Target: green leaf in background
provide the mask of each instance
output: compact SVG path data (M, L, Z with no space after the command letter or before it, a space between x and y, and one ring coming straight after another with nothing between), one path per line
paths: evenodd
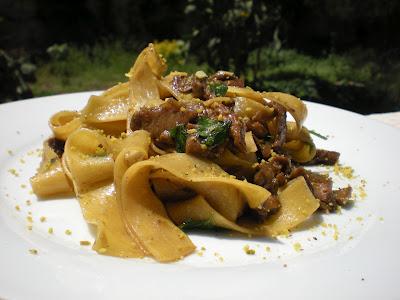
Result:
M183 124L181 124L177 126L169 131L171 136L174 140L176 144L176 151L181 153L185 153L185 148L186 144L187 134L185 127Z
M231 123L231 121L219 121L215 120L205 117L200 117L198 120L198 127L197 131L202 143L203 143L209 147L213 147L218 145L224 142L227 137L228 139L228 134Z

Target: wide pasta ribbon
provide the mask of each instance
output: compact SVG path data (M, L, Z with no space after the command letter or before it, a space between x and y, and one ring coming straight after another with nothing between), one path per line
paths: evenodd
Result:
M43 154L41 164L36 175L31 178L30 180L33 192L39 197L44 198L58 196L73 195L73 190L72 183L66 175L62 167L60 158L50 146L46 140L43 145Z
M294 96L289 94L278 92L261 92L255 91L248 87L245 88L233 86L228 86L227 96L232 97L244 97L258 102L264 104L266 100L270 100L275 102L281 105L292 115L296 122L297 130L300 130L307 116L307 107L302 100Z
M65 152L63 156L63 163L67 173L70 177L72 181L85 219L88 223L96 225L97 229L96 241L93 247L93 249L103 254L122 257L143 257L145 253L130 234L126 230L121 214L120 208L117 200L113 182L114 181L115 167L113 156L119 153L113 153L113 144L104 136L97 131L86 129L80 129L72 134L68 139L65 146ZM139 131L120 142L127 147L132 144L139 148L144 152L147 151L150 141L149 133L143 131ZM117 149L122 148L121 144Z
M115 135L117 136L126 131L126 123L129 106L129 97L121 98L114 98L114 94L107 97L103 95L90 97L88 103L82 111L82 122L88 127L104 130L105 133Z
M55 114L51 117L49 121L49 125L52 131L53 131L54 137L60 140L65 141L71 133L72 133L76 130L82 126L81 117L79 112L73 111L60 111Z
M176 260L192 252L194 247L186 235L170 220L169 216L178 224L186 220L201 220L205 221L212 219L214 225L244 233L250 233L267 236L273 236L285 233L311 216L320 204L314 197L302 177L297 178L289 183L285 189L280 192L279 196L282 206L279 212L268 221L263 224L259 224L245 220L239 220L239 223L225 216L226 212L222 206L217 208L213 202L213 196L219 194L219 201L230 204L230 195L225 192L233 187L249 206L254 208L263 203L270 195L268 191L261 187L247 182L234 179L213 163L185 154L175 153L156 157L133 164L123 175L121 189L121 197L117 197L121 204L124 219L129 232L136 237L142 246L158 261L171 261ZM196 192L198 196L190 199L177 202L164 204L155 193L151 185L151 179L169 179L179 187L188 187Z
M247 218L235 223L227 219L211 206L203 196L198 195L186 201L172 202L166 203L166 207L169 215L176 225L184 224L187 222L195 221L206 222L206 224L239 232L241 233L265 236L275 236L283 234L287 234L289 230L295 227L303 222L311 216L319 206L318 200L314 198L303 177L298 177L290 182L279 194L279 198L282 206L279 212L264 223L260 224L252 222Z
M167 67L165 61L156 51L153 44L149 44L148 47L143 50L138 57L128 74L126 74L129 78L129 93L130 106L127 117L127 129L130 133L130 125L133 114L144 106L157 106L164 102L160 99L159 80Z

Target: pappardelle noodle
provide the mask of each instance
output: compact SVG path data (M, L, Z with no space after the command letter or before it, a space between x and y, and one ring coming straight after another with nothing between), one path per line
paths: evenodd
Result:
M199 71L194 74L175 72L165 75L166 63L151 44L141 52L127 76L129 81L115 85L98 96L92 95L82 111L61 111L52 116L49 122L53 136L44 142L42 161L37 173L31 180L33 191L39 198L49 198L64 195L74 195L79 201L85 220L98 228L93 249L103 255L138 258L149 256L160 262L168 262L178 260L192 253L196 248L185 231L191 228L222 228L250 235L272 237L286 233L306 220L318 210L333 211L348 202L351 192L351 187L332 190L332 178L306 170L303 165L336 163L340 153L316 148L308 130L302 125L307 115L307 108L301 100L291 95L275 92L259 92L245 86L243 80L231 72L219 71L212 75ZM294 121L286 119L289 113Z

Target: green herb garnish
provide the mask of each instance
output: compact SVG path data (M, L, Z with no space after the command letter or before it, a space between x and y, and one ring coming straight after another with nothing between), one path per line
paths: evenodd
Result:
M228 86L222 83L218 83L217 82L213 83L210 83L209 86L210 90L213 92L216 97L222 97L226 95L228 88Z
M187 136L187 132L185 126L182 124L181 124L170 130L169 131L171 136L174 140L176 145L176 151L180 153L185 153L186 142Z
M318 133L316 131L312 130L308 130L309 133L314 135L324 140L327 140L328 138L328 137Z
M218 145L224 142L227 137L228 139L228 134L231 123L229 120L225 121L219 121L215 120L205 117L200 117L197 122L198 126L197 131L202 143L209 147L213 147Z
M194 220L188 219L190 220L184 221L180 226L179 224L179 228L183 230L196 229L206 230L215 229L216 227L217 226L213 225L211 218L207 220Z

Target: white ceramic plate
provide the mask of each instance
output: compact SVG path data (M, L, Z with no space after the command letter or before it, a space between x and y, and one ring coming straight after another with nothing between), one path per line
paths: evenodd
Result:
M330 137L327 141L314 137L318 147L341 151L341 163L353 167L355 179L349 180L342 176L336 176L335 181L340 185L352 184L356 195L355 205L339 214L319 215L290 236L273 240L248 238L218 233L193 233L189 235L201 251L177 263L160 264L150 260L121 259L99 255L86 246L79 245L81 240L93 241L93 235L83 219L77 201L73 199L38 201L31 191L29 181L40 161L39 155L42 141L51 134L47 124L50 116L60 110L79 110L84 106L90 93L80 93L33 99L0 106L1 143L0 152L0 299L117 299L121 298L140 299L248 299L254 297L265 299L273 298L288 299L377 299L381 297L388 299L399 298L398 283L400 272L400 228L399 224L400 198L399 169L400 131L354 113L308 102L309 116L305 126ZM246 245L255 250L255 255L249 255L242 249ZM28 215L34 220L32 230L28 230ZM30 254L29 249L37 249L38 255ZM48 233L50 226L54 231L53 235ZM72 231L71 235L64 234L67 229ZM43 223L41 217L47 218Z

